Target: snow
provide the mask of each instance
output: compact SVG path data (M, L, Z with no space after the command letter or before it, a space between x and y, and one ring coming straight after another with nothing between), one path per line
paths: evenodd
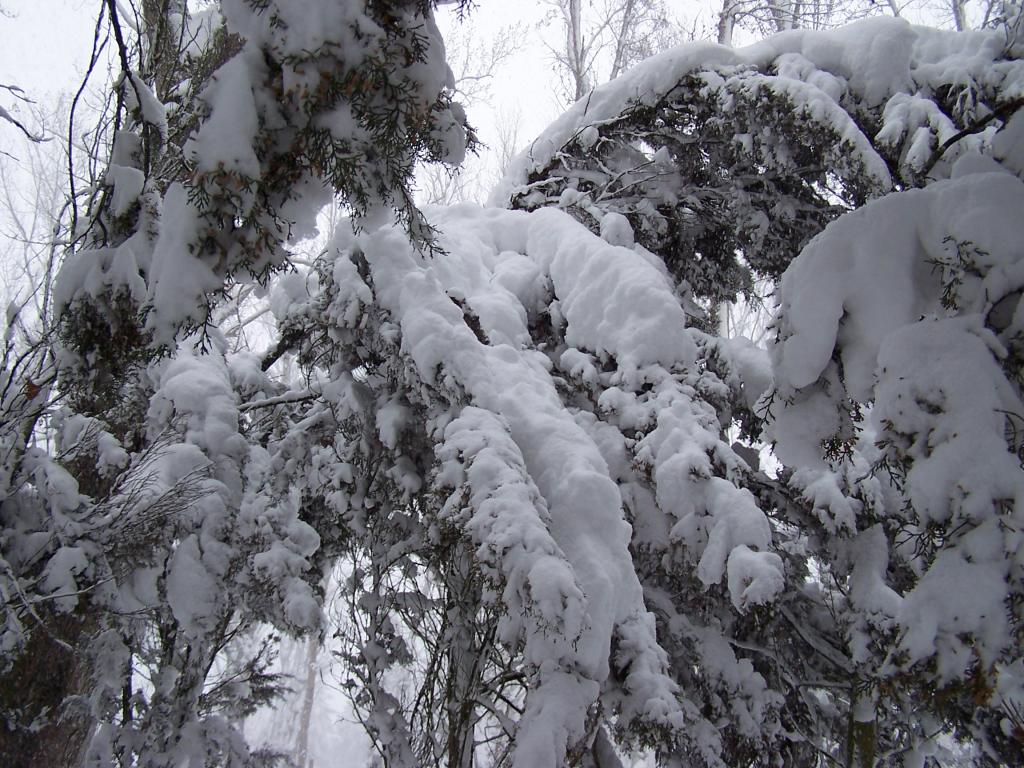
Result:
M1006 586L1006 575L1002 568L991 563L968 562L958 551L941 552L932 567L917 586L907 597L899 618L906 631L900 647L908 652L910 663L935 655L939 655L938 680L943 683L967 676L973 663L980 661L987 669L996 660L995 650L1008 647L1014 640L1010 636L1004 605ZM980 642L967 644L960 639L965 634L979 636Z
M245 0L224 0L227 23L249 41L201 93L209 111L184 149L188 164L232 200L217 232L186 182L171 183L160 202L138 168L138 137L119 135L105 178L114 217L141 207L138 231L119 244L71 255L54 292L58 307L123 287L144 311L160 354L132 373L147 402L142 434L130 441L101 419L62 413L53 421L63 462L81 459L107 495L89 500L69 471L39 449L26 450L22 469L48 521L21 536L47 557L33 588L67 612L98 578L97 604L133 616L168 608L182 632L145 693L157 710L213 660L226 622L238 616L293 632L319 633L326 620L317 567L345 547L364 548L385 579L427 580L449 566L482 578L481 603L445 606L446 643L463 642L482 606L499 614L496 639L524 682L511 763L519 768L561 765L588 738L610 750L606 726L676 746L683 757L720 766L730 740L756 750L808 737L789 729L789 691L804 688L812 717L843 700L820 692L816 662L778 657L806 648L869 689L846 702L858 724L902 703L890 683L918 679L925 690L990 683L993 706L1019 702L1024 678L1009 610L1021 597L1024 509L1019 361L1024 322L1023 118L970 135L933 165L935 149L981 111L976 89L1013 96L1024 84L1019 63L1003 57L994 32L954 36L875 18L835 31L795 31L740 51L699 43L658 56L579 102L514 163L494 200L503 201L570 142L598 150L604 125L632 103L653 105L691 74L723 115L744 101L787 109L839 139L824 162L858 167L869 196L928 181L926 188L888 194L834 220L789 266L780 284L776 340L767 354L748 340L711 338L689 322L701 311L622 213L603 210L577 189L562 190L556 207L529 212L462 206L424 211L438 238L425 248L375 200L345 225L309 272L280 276L270 291L269 308L282 330L299 331L303 385L274 381L251 351L229 356L222 333L189 334L244 261L208 245L252 211L268 145L295 137L266 86L265 57L282 65L283 101L320 82L316 62L354 70L384 50L385 36L360 2L274 2L260 15ZM417 663L415 643L372 575L352 569L351 605L373 616L348 659L367 671L357 696L385 749L413 763L398 666ZM408 62L399 82L414 86L409 109L430 110L451 84L434 21L398 8L431 52L424 62ZM205 748L245 752L227 719L182 716L173 728L185 745L175 758L203 762ZM359 150L375 139L355 100L298 118ZM102 573L80 520L109 525L108 550L130 533L146 543L126 572ZM735 408L769 415L765 434L784 470L769 478L734 434ZM309 172L272 209L305 233L325 189ZM433 151L457 162L465 146L461 110L452 107L432 128ZM758 158L766 174L789 161L784 148L738 128L723 141ZM95 647L111 682L129 651L112 635ZM145 122L166 126L164 108L147 89L138 105ZM120 738L108 722L96 728L96 750ZM954 87L950 116L937 109L934 94ZM649 159L659 173L674 171L664 148ZM758 637L763 628L792 627L795 636ZM153 740L141 716L130 737ZM458 563L430 561L449 545ZM792 220L793 211L780 203L771 215ZM277 249L254 267L279 265Z
M904 21L875 16L821 35L805 34L800 36L801 53L820 70L831 71L847 79L852 90L860 94L868 106L877 106L891 95L907 89L912 86L913 70L918 65L914 60L917 31ZM771 39L770 45L784 47L788 41L785 36Z
M776 381L767 436L775 440L778 457L798 469L791 481L804 494L827 529L854 531L881 514L904 534L889 542L878 524L859 533L853 551L849 598L861 618L850 623L850 650L856 660L869 661L878 633L895 633L901 657L889 659L888 673L934 663L937 686L965 679L1016 653L1006 607L1021 581L1022 540L1017 532L1024 515L1024 471L1020 463L1016 421L1024 409L1012 372L1011 349L1019 349L1018 301L1022 284L1024 182L973 149L954 162L951 179L880 198L830 224L792 263L781 281L778 338L771 352ZM919 576L901 595L889 584L890 556ZM837 437L851 443L851 457L824 456L823 445ZM1020 691L1012 672L1004 683L994 671L994 685ZM889 468L891 480L873 476L871 466ZM851 399L865 412L850 411ZM865 480L879 487L866 493Z
M289 2L274 2L272 8L256 14L244 0L221 0L221 10L229 29L256 46L267 45L277 47L282 55L314 52L337 40L336 35L358 22L364 33L380 35L381 30L372 28L369 21L357 8L357 4L350 2L323 3L316 0L293 0ZM365 46L356 44L356 40L348 40L351 44L346 52L348 58L364 54ZM358 60L349 58L350 66L358 65Z
M879 357L879 378L874 416L889 429L903 434L926 436L926 443L911 448L922 453L908 479L907 494L923 523L982 519L1000 499L1012 499L1017 504L1024 503L1024 486L1017 457L1007 450L1004 435L1006 414L1020 412L1022 404L1005 379L991 350L989 334L973 317L920 322L894 332L886 341ZM985 463L970 461L975 456L987 456Z
M625 519L646 504L659 506L676 524L661 525L661 545L684 553L707 588L722 584L738 613L774 601L786 578L768 520L751 493L733 484L750 467L722 439L717 412L698 397L693 385L729 388L716 378L701 379L699 359L715 346L687 326L687 311L656 257L630 242L628 221L609 215L601 238L557 208L530 213L461 206L427 211L441 254L419 254L401 230L390 226L356 235L343 230L335 240L329 313L337 339L364 333L368 322L379 323L380 340L360 344L400 344L409 397L423 387L450 398L452 413L439 422L444 437L436 451L441 464L431 486L447 492L441 519L468 532L479 563L505 606L499 630L506 643L522 643L524 658L535 671L516 743L516 765L547 761L581 736L583 712L618 670L629 670L615 685L622 714L682 734L694 717L684 712L642 595L630 551L631 541L659 529L656 522L638 517L639 535ZM739 341L719 347L723 358L737 361L731 380L752 404L769 383L766 355ZM383 395L375 407L375 428L381 443L397 453L408 421L406 401ZM594 412L565 408L563 376L584 383L596 399ZM548 350L536 344L535 326L548 321L559 339ZM552 709L553 691L561 690L579 705ZM637 478L650 472L654 496L646 497ZM330 397L348 397L339 385Z
M80 492L78 483L68 470L52 460L39 448L32 448L25 452L24 460L26 473L47 501L49 511L60 525L69 524L68 514L74 512L88 502L87 497Z
M903 607L903 598L886 583L886 575L889 562L889 548L881 525L875 525L859 534L855 543L854 566L849 582L849 596L852 605L866 614L875 625L888 629L893 626ZM868 642L855 635L851 640L853 661L863 664L870 662L870 650Z
M151 430L161 429L170 418L166 413L171 412L184 421L180 426L184 442L199 447L211 456L232 456L238 458L247 454L248 445L239 433L239 421L235 395L222 358L211 353L206 355L183 353L161 366L160 386L151 401Z
M993 155L1007 168L1018 175L1024 174L1024 112L1018 109L1006 124L1005 128L996 135L992 142Z
M561 312L567 323L566 340L572 347L588 349L600 356L613 356L627 373L656 362L666 366L678 361L695 359L696 351L685 331L686 317L667 280L645 260L621 246L596 247L589 232L563 214L553 210L542 210L533 216L527 248L537 254L539 264L550 275Z
M760 99L760 90L764 89L789 100L797 114L809 120L829 127L838 136L843 148L850 157L843 160L852 163L858 160L864 164L867 175L879 189L888 189L893 185L887 165L877 152L869 138L864 135L848 111L829 94L817 87L814 82L807 83L782 76L762 76L745 73L725 79L722 85L723 93L720 97L724 111L728 111L730 101L737 93ZM778 160L770 155L762 159L767 164L774 164Z
M75 608L78 603L77 591L80 589L75 576L86 573L89 569L89 560L86 553L82 548L65 546L57 549L48 560L42 577L41 590L44 594L50 595L54 606L58 611L69 612Z
M740 466L743 462L718 441L717 416L705 405L696 403L688 393L676 390L667 383L658 389L658 400L654 408L657 427L637 444L637 459L653 466L657 500L660 507L678 518L669 535L684 544L689 556L697 560L696 575L705 586L719 584L727 572L731 600L738 610L745 610L748 605L767 601L778 593L783 584L782 562L772 551L772 536L769 523L750 492L714 475L713 458Z
M273 501L266 494L265 486L271 468L266 450L249 444L240 432L241 424L232 370L239 372L240 360L230 365L219 350L224 343L215 337L213 347L202 352L195 349L195 339L185 337L172 357L153 364L149 374L156 384L147 415L149 438L159 447L151 457L140 457L134 471L142 473L138 495L129 486L125 502L138 516L161 504L170 489L190 500L186 507L175 511L174 525L182 537L168 559L166 596L176 618L197 643L213 630L227 608L226 583L244 589L245 599L255 603L249 608L267 611L265 592L275 595L278 608L270 614L289 626L308 630L319 626L323 616L318 600L304 576L311 568L311 559L320 547L320 536L310 525L298 519L299 499L296 495Z
M178 544L169 562L166 586L167 601L174 615L186 633L198 636L212 629L217 615L219 586L214 574L210 573L204 564L197 537L193 534Z
M952 243L970 243L981 259L994 265L1007 263L1015 255L1014 241L1020 237L1020 221L1011 213L1024 207L1024 184L1010 174L976 174L885 197L836 220L795 259L779 292L784 323L780 331L776 380L782 387L800 389L814 382L825 369L840 336L840 319L842 323L842 356L846 387L855 399L866 401L872 388L880 341L894 329L912 323L937 305L942 291L941 275L934 265L949 262ZM980 312L985 296L976 292L981 284L968 276L961 290L964 304Z
M707 79L709 95L727 99L738 89L751 89L757 83L788 97L809 117L831 127L845 142L841 163L861 162L880 190L892 189L888 167L873 147L873 141L851 120L852 104L865 111L881 109L883 120L876 137L882 146L904 139L910 144L900 159L910 170L919 170L933 147L952 135L947 119L935 112L931 97L942 85L962 89L973 83L985 91L998 89L1006 100L1024 89L1024 62L1002 58L1003 34L994 29L960 34L913 26L904 20L879 16L858 21L835 30L793 30L736 50L709 43L690 43L649 58L612 82L597 87L558 118L515 159L492 194L491 204L502 205L526 183L531 173L543 169L568 142L575 140L590 148L597 142L596 128L616 118L629 104L651 105L666 97L685 75L698 74ZM980 147L991 135L968 137L963 146L954 148L949 156L954 159L962 148ZM967 99L957 106L963 117L974 105Z
M192 162L199 173L225 172L238 175L240 181L259 179L261 175L261 166L254 149L259 123L251 78L260 67L249 57L240 55L231 59L215 72L211 83L201 92L200 97L209 107L210 113L184 147L184 153ZM243 188L240 183L237 192L242 193Z
M780 594L784 586L782 559L772 552L756 552L743 543L732 548L728 556L728 582L730 594L737 610L744 611L750 606L770 603Z
M600 236L611 245L632 248L635 243L635 236L632 228L625 216L614 212L604 214L600 222Z
M139 198L143 190L145 182L145 177L142 171L136 168L111 164L107 169L104 179L105 183L113 187L113 192L111 204L113 216L123 216Z
M537 688L531 692L529 707L520 720L513 765L519 768L560 764L569 747L585 736L585 713L599 695L599 684L581 675L563 671L550 661L539 668Z
M103 176L103 182L110 187L110 212L115 218L131 214L134 205L139 205L137 230L114 247L83 248L70 252L63 261L53 287L54 304L61 309L81 299L101 297L108 291L124 291L138 303L145 299L147 288L143 274L151 265L152 235L156 228L151 209L155 207L152 193L147 191L144 174L141 169L142 141L136 133L123 129L115 135L109 164Z
M772 369L770 359L766 351L744 336L735 336L730 338L719 338L716 343L716 352L725 359L730 370L736 377L735 386L742 392L743 400L748 408L754 408L762 395L772 386Z
M438 483L456 489L464 482L468 484L471 516L463 522L478 546L477 556L505 586L507 604L522 606L523 616L516 612L510 613L504 621L514 629L524 617L533 624L527 631L526 658L540 664L548 652L534 649L534 645L574 641L582 633L586 611L586 599L564 554L548 531L550 518L546 504L527 472L522 454L510 435L507 423L493 413L470 406L445 428L445 440L436 450L442 462ZM442 518L461 515L463 511L457 507L461 495L454 493L442 512ZM512 642L522 629L518 629L505 640Z
M152 89L138 73L130 73L129 82L124 88L126 104L130 111L139 110L142 121L157 128L158 132L162 139L166 139L168 130L166 110Z
M465 390L473 405L447 426L440 454L447 463L441 479L452 486L465 470L473 513L465 522L476 543L479 558L503 581L503 599L510 610L502 631L526 632L526 656L539 670L520 728L537 735L517 741L517 765L534 765L536 749L560 748L580 735L581 710L563 707L556 721L549 709L549 686L569 687L590 702L607 676L613 636L628 634L638 676L632 684L650 703L647 715L680 725L672 684L664 676L664 653L658 650L629 555L630 528L623 518L622 500L599 448L561 403L548 356L526 347L527 321L556 301L564 318L568 359L599 358L617 363L622 382L637 380L655 364L674 365L696 358L696 348L686 332L686 317L663 274L632 249L608 244L563 213L551 210L530 214L465 207L431 213L446 255L432 260L417 255L399 230L385 228L354 240L368 262L376 299L400 325L402 347L424 383ZM356 322L352 302L368 299L366 283L356 279L344 250L336 261L335 276L345 276L333 299L339 321ZM516 618L518 604L527 612L525 627ZM502 284L517 288L526 306ZM521 307L514 311L495 311L500 306ZM451 463L457 455L467 469ZM479 322L479 336L468 325Z
M223 288L224 280L202 256L194 243L202 221L201 215L188 199L188 191L179 183L175 183L168 190L164 197L159 235L153 248L152 267L148 282L148 304L153 308L146 323L153 332L156 344L168 344L172 342L180 325L184 323L202 323L205 318L206 296Z

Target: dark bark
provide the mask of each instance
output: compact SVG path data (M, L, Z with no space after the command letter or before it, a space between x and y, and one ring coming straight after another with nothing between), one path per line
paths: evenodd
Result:
M78 765L92 727L92 721L87 702L77 698L88 689L90 671L84 655L78 651L91 626L89 613L55 614L50 611L39 611L45 623L33 629L26 646L0 680L0 707L5 721L0 730L0 764L8 768L71 768Z

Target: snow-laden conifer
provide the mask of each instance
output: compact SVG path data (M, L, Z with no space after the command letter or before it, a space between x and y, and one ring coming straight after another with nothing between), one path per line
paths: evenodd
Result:
M331 631L354 710L386 765L618 766L624 753L648 750L659 765L918 764L943 760L951 738L966 742L979 763L1012 762L1020 756L1019 329L1020 87L1019 53L1002 32L948 34L879 19L832 32L790 32L741 51L695 43L657 57L581 100L520 157L494 199L511 207L412 208L406 182L415 158L458 160L469 135L451 98L429 2L224 1L217 19L173 21L202 33L179 69L126 71L118 82L125 115L104 180L60 277L61 336L40 377L5 359L3 409L5 687L25 677L26 648L69 648L78 660L56 694L85 725L79 742L92 765L242 765L253 760L238 724L279 690L267 626L295 634ZM713 333L716 304L747 289L753 277L780 279L777 338L770 352ZM213 320L240 281L266 281L279 335L264 348L232 352ZM310 270L278 277L326 190L341 193L351 214ZM49 426L54 452L28 445L55 370L65 405ZM340 574L341 623L324 625L323 574ZM298 374L279 377L275 365L292 357Z

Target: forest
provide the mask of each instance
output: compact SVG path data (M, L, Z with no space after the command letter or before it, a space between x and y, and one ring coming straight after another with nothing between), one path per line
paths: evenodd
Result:
M542 0L541 26L515 24L516 6L485 0L89 0L91 55L53 120L43 120L31 93L0 76L0 240L5 311L0 390L0 765L16 768L628 768L993 768L1024 765L1024 16L1019 0L944 0L942 5L851 0L725 0L687 27L663 0ZM531 43L556 76L559 116L535 136L475 122L501 61ZM502 6L514 24L483 43L473 25Z

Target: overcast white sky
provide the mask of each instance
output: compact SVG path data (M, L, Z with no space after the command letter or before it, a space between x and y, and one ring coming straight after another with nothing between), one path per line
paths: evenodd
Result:
M58 92L74 90L87 62L97 13L104 0L0 0L0 83L18 85L40 103L51 103ZM484 141L488 140L492 124L490 112L518 106L522 116L523 139L537 134L559 111L554 94L557 83L543 38L554 40L558 37L542 27L545 8L544 0L476 0L476 7L469 17L475 34L486 41L503 27L521 21L528 29L523 48L499 72L494 84L491 105L475 105L470 114L471 121L480 128ZM717 0L667 0L671 11L690 28L695 18L709 29L714 27ZM443 8L438 12L443 30L455 24L453 11ZM914 0L926 4L943 0ZM742 33L737 32L737 43L743 43Z
M0 18L0 83L18 85L40 104L52 103L61 91L74 91L88 61L96 15L104 0L0 0L0 7L6 14ZM486 40L496 35L503 26L521 22L527 27L523 48L496 74L491 104L471 105L470 121L478 127L484 140L489 141L493 130L492 112L519 110L522 121L521 135L524 141L541 130L560 111L554 93L557 86L549 55L542 40L545 35L542 25L545 9L542 0L479 0L468 22L473 28L475 37ZM669 0L679 17L691 19L708 5L708 0ZM442 8L438 15L443 29L457 24L451 11ZM16 137L0 135L0 149Z
M558 81L546 42L557 44L559 35L555 26L545 26L545 12L551 8L542 0L476 0L476 7L468 16L473 38L485 44L506 26L519 23L525 28L520 49L498 71L491 85L491 98L485 103L468 104L469 118L484 144L496 145L495 127L496 115L514 115L519 119L518 147L522 148L562 111L557 98ZM77 88L88 61L97 14L104 0L0 0L0 84L17 84L42 106L53 104L61 92L70 93ZM689 29L696 25L713 31L720 0L666 0L671 12ZM0 126L0 151L15 154L22 139L11 126ZM457 25L454 11L444 7L437 13L443 32ZM6 94L0 92L0 105L14 112L19 106ZM752 36L737 30L736 43L749 42ZM36 125L23 108L19 111L27 124ZM98 76L95 87L100 90L105 80ZM912 0L919 3L943 2L947 0Z
M551 24L545 24L545 16L551 7L542 0L478 0L468 22L484 39L495 36L502 27L519 23L526 26L525 42L518 54L506 62L493 83L493 97L489 105L478 105L470 110L470 120L480 131L485 143L490 137L493 114L518 110L522 118L521 135L524 142L536 135L562 111L556 95L559 85L547 44L558 42L559 33ZM697 16L711 23L714 0L667 0L670 11L677 19L689 25ZM453 12L442 10L439 16L443 32L456 23Z
M0 17L0 82L17 84L41 102L61 89L72 88L77 75L83 71L90 51L95 19L101 0L0 0L0 6L7 15Z

